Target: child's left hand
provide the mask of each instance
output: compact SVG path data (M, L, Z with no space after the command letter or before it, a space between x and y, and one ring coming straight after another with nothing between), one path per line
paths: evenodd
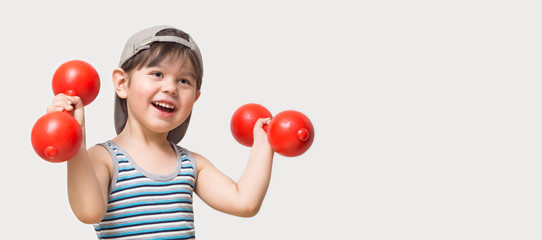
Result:
M260 118L255 124L253 132L254 136L254 141L253 146L257 144L260 145L266 145L270 147L269 143L267 139L267 133L264 129L264 127L270 123L271 119L272 118Z

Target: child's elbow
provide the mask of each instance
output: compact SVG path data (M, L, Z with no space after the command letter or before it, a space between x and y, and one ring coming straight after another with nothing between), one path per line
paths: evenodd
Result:
M83 223L88 224L95 224L101 221L101 218L98 218L90 216L77 216L78 220Z
M95 224L101 221L105 216L106 215L100 212L102 211L99 211L91 209L83 209L78 211L74 211L74 213L77 219L81 222L87 224Z
M260 210L261 206L261 204L254 204L250 205L245 205L241 210L238 215L238 216L248 218L256 216Z
M79 221L86 224L95 224L99 222L103 219L103 216L101 216L97 214L77 214L76 216Z

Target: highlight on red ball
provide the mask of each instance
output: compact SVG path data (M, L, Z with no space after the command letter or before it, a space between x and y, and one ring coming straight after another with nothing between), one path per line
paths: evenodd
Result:
M233 137L241 144L248 147L252 146L253 140L253 129L257 119L273 117L268 126L264 129L267 133L268 140L273 150L279 154L288 157L293 157L301 155L309 149L314 139L314 128L309 118L302 113L297 111L291 110L281 112L274 117L266 108L258 104L251 103L240 106L234 113L232 117L230 126Z
M38 119L32 129L31 136L31 142L36 153L43 159L47 161L56 163L66 161L74 157L81 147L82 139L82 130L77 122L70 113L65 111L61 112L51 112L44 115ZM52 85L53 91L55 95L62 93L72 96L79 96L85 106L91 103L97 97L100 87L100 80L97 71L89 63L79 60L72 60L64 63L58 67L53 76Z

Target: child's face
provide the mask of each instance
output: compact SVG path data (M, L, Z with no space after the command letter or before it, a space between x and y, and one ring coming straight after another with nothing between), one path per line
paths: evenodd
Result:
M185 60L181 63L168 61L167 60L153 67L146 66L138 70L136 69L131 75L126 93L127 93L128 121L154 133L166 133L175 128L185 121L191 112L193 105L199 96L199 91L196 90L196 78L195 69L189 60Z

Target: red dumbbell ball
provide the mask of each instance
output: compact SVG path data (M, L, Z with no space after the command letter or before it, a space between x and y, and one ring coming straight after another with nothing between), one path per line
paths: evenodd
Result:
M314 128L308 117L297 111L289 110L281 112L274 117L269 124L267 132L268 140L273 150L282 155L288 157L293 157L301 155L309 149L314 139Z
M85 106L89 104L97 97L100 87L100 82L98 72L88 63L81 60L72 60L64 63L58 67L53 76L52 87L54 94L64 93L71 96L79 96Z
M250 103L240 106L234 113L231 119L230 127L233 137L241 144L248 147L252 146L253 142L253 131L256 121L261 118L269 118L273 116L266 108L261 105L253 103Z
M79 150L82 140L82 131L77 121L68 112L62 111L64 112L52 112L44 115L36 122L32 130L31 137L32 144L35 151L42 159L51 162L56 163L65 161L74 157Z

